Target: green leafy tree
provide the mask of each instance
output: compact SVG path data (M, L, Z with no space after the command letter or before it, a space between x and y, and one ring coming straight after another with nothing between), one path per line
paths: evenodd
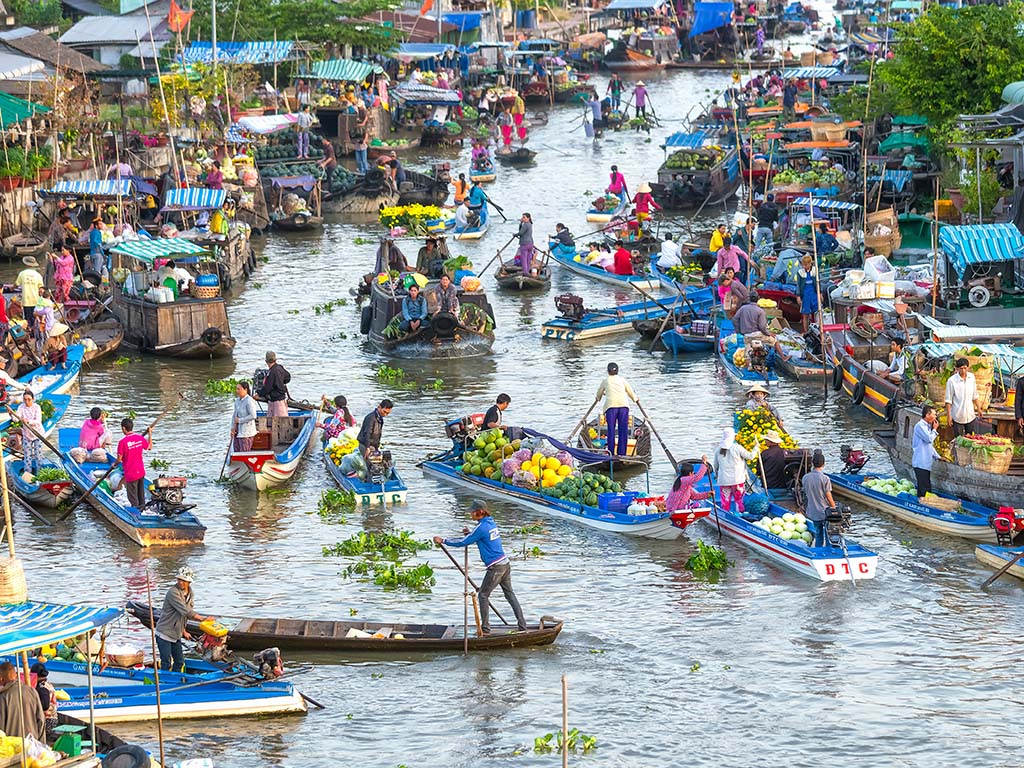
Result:
M1008 83L1024 79L1024 38L1020 31L1024 15L1022 2L1012 2L1004 6L986 4L955 9L933 4L916 21L898 27L898 44L895 58L876 67L875 73L897 106L906 111L924 114L938 129L961 114L991 111L999 106L1001 91Z
M18 24L38 28L59 25L63 26L65 22L62 12L60 0L8 0L7 5L8 10L14 15Z

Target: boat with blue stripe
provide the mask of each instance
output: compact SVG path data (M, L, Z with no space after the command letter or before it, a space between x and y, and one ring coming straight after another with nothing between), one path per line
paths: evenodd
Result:
M74 490L74 485L68 477L46 481L39 481L37 477L26 472L23 458L5 453L8 476L12 488L21 501L33 508L44 508L53 509L70 498ZM68 395L52 395L44 399L53 402L54 410L50 417L43 421L43 436L49 436L66 413L72 397ZM50 460L42 460L39 469L62 469L59 465Z
M551 258L560 265L578 274L595 279L602 282L623 287L633 286L645 290L653 290L659 287L660 283L656 276L650 274L634 275L618 275L610 272L599 266L586 264L582 259L586 254L577 252L575 247L553 243L549 243Z
M257 416L256 423L257 433L253 440L252 450L246 451L230 451L224 476L230 482L252 490L263 491L283 484L292 478L308 450L312 450L314 436L319 426L317 413L311 413L306 410L290 409L286 417Z
M716 340L714 325L710 320L702 319L695 319L686 324L679 324L664 331L660 337L662 344L675 356L682 354L706 353L714 351Z
M980 544L975 549L975 558L983 564L999 570L1006 566L1008 562L1024 552L1024 546L1001 546L990 544ZM1024 579L1024 557L1023 557L1007 569L1006 573L1020 579Z
M396 467L392 464L388 466L387 475L378 482L363 480L356 476L347 474L332 459L327 451L327 444L325 440L322 450L325 464L330 475L340 488L354 494L356 503L361 506L383 506L406 503L407 488Z
M494 182L496 178L496 167L492 159L488 157L485 166L481 168L476 168L471 165L469 172L469 178L472 183L487 183Z
M456 224L453 230L453 240L476 240L481 238L487 233L489 217L486 202L479 210L479 222L473 226L463 226Z
M719 327L719 333L717 347L719 361L731 377L743 383L761 382L767 385L777 384L779 380L773 369L774 351L768 347L763 370L756 370L746 367L740 367L735 361L735 356L738 350L745 350L744 336L734 332L734 328L731 320L722 318L718 321Z
M52 395L65 395L72 389L78 380L81 371L85 350L82 344L72 344L67 349L67 361L64 368L56 367L48 363L35 369L31 372L17 378L18 382L28 387L33 393L37 401L44 399L52 399ZM11 422L10 414L0 408L0 430L7 429ZM8 395L15 399L20 399L20 392L8 386ZM12 408L16 408L12 402Z
M176 514L156 513L148 503L142 510L122 502L111 492L109 484L103 482L92 491L87 500L96 512L135 543L144 547L155 545L191 544L203 542L206 528L186 507ZM60 452L55 461L63 469L79 491L83 493L92 487L98 478L110 469L116 459L108 452L103 462L88 461L80 465L70 456L70 451L79 445L80 428L60 428L58 435L58 447ZM145 483L149 490L150 481Z
M932 492L938 498L959 503L959 509L947 509L921 504L915 493L900 493L895 496L867 487L864 483L870 479L898 480L893 476L842 474L829 473L836 494L858 502L863 505L889 514L901 520L928 530L980 542L996 542L995 530L989 524L989 518L996 510L968 500L963 500L939 491Z
M572 342L632 331L634 322L640 321L661 320L669 313L663 304L649 300L594 310L586 310L580 319L571 318L563 315L544 322L541 330L542 338L563 341Z

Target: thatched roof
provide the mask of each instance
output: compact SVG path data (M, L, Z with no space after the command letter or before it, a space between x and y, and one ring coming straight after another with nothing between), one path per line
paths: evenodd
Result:
M27 27L21 27L0 33L0 44L54 66L79 72L84 74L104 70L108 68L99 62L57 42L48 36Z

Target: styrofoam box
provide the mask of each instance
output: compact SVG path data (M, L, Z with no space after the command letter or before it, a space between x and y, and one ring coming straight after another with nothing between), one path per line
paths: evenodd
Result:
M895 281L880 281L875 284L877 293L876 294L877 298L886 299L895 299Z

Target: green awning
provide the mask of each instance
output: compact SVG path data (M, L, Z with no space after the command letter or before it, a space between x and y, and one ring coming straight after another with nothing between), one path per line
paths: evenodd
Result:
M891 151L905 149L926 154L930 151L930 143L927 137L908 131L903 132L895 132L886 137L879 145L879 152L883 154L887 154Z
M1019 81L1008 84L1002 91L1002 99L1005 104L1017 104L1024 103L1024 81Z
M48 107L32 102L27 101L5 93L0 92L0 129L5 129L9 126L19 123L36 113L45 113L51 111Z
M112 253L136 259L148 265L152 265L157 258L167 258L180 255L190 255L206 253L206 249L184 238L158 238L123 242L111 249Z
M333 59L326 61L321 61L313 64L309 77L313 79L336 81L361 82L370 74L384 72L380 65L374 65L366 62L343 59Z
M914 114L912 115L903 115L897 116L892 119L892 124L895 126L911 126L924 127L928 125L928 119L920 115Z

